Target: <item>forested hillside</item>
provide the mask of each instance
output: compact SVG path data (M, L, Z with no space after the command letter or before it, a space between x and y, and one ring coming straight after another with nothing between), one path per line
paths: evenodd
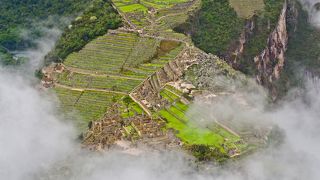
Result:
M71 52L78 51L82 48L89 42L98 36L104 35L108 29L115 29L120 26L122 21L120 17L112 6L111 1L107 0L93 0L93 1L90 7L86 9L82 15L77 17L64 31L61 38L58 41L55 48L46 58L47 62L55 61L56 62L60 62L68 56Z
M248 22L253 22L255 27L253 32L250 32L251 36L245 44L243 55L240 61L241 66L239 69L248 74L253 74L253 58L261 52L265 46L268 37L275 27L281 10L283 5L284 0L258 0L253 3L251 0L237 0L233 1L225 0L203 0L202 5L199 11L191 16L190 17L187 23L183 24L176 28L177 31L186 33L191 35L196 46L208 53L216 54L221 57L225 58L229 52L228 51L235 43L239 38L241 33L245 29Z
M192 39L197 47L205 51L210 53L222 55L226 51L232 40L236 39L240 35L243 25L243 20L237 16L237 14L233 8L229 4L229 0L203 0L202 5L200 10L189 18L188 22L175 29L178 31L182 31L192 35Z
M19 35L22 30L32 28L32 24L38 22L47 18L51 15L67 16L81 11L91 1L83 0L63 0L65 1L57 0L0 0L0 9L1 13L0 18L0 44L5 47L9 49L15 49L22 48L28 45L28 42L24 42Z
M50 16L56 15L59 17L69 17L83 11L84 7L85 9L91 1L85 0L20 0L1 0L0 3L0 46L8 50L1 50L0 55L5 61L10 62L10 57L13 55L8 55L8 51L19 50L32 46L32 41L27 39L34 39L41 36L41 32L38 25L34 25L40 23L45 20ZM28 36L32 36L27 38L26 38L21 34L26 31L29 31ZM51 26L53 25L47 22L46 26Z

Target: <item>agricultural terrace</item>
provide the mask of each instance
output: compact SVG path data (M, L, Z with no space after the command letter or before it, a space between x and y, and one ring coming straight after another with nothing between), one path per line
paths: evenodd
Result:
M208 118L199 113L195 113L191 114L187 113L190 105L184 104L181 100L181 93L177 92L177 90L170 86L166 86L160 93L161 96L170 102L171 105L164 108L158 112L159 116L163 119L167 121L167 127L176 130L177 134L176 133L177 137L187 144L200 145L205 145L212 146L219 149L220 152L229 154L229 156L233 156L241 153L243 149L245 149L247 145L243 143L240 137L232 133L215 122L211 127L201 127L193 122L202 118Z
M100 118L105 112L108 105L110 105L120 99L122 96L118 94L87 90L85 91L80 90L76 89L71 89L59 87L55 87L54 90L58 96L61 104L61 110L66 114L68 119L76 120L76 123L79 129L83 129L87 127L89 121Z
M64 62L67 67L82 69L91 71L95 74L107 74L125 76L133 78L145 78L155 72L155 70L164 65L177 56L183 48L183 44L170 41L162 41L157 39L138 37L138 35L134 33L124 33L120 32L118 33L110 33L104 36L98 38L88 44L81 50L68 56Z
M260 11L261 11L264 9L265 3L264 5L264 0L229 0L230 4L235 10L240 17L245 18L249 18L253 16L255 12Z
M64 64L65 68L63 72L56 73L55 89L63 106L67 112L73 112L86 122L78 122L83 129L85 124L90 121L102 118L109 107L116 102L125 97L136 87L145 80L149 76L161 68L166 64L174 59L183 49L185 45L180 42L147 37L140 37L137 33L132 33L113 31L103 36L99 37L88 44L80 51L71 54L65 59ZM129 103L123 101L121 108L122 116L127 117L142 113L141 108L131 100Z
M150 34L155 34L162 37L182 39L186 39L186 37L181 34L175 33L172 29L176 26L180 24L185 22L189 16L187 12L194 11L196 7L199 7L201 1L199 0L194 1L188 0L169 0L165 1L155 0L143 0L139 1L129 0L113 0L114 5L116 6L119 11L126 19L131 27L145 30Z
M188 2L188 0L165 0L167 1L159 0L140 0L139 2L132 0L113 0L114 4L122 11L125 12L129 12L142 11L142 9L146 11L151 8L159 9L170 8L175 5L182 3ZM138 9L136 8L139 7Z

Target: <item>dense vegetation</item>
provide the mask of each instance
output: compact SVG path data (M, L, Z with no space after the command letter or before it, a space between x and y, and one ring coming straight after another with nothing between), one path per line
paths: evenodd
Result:
M24 60L24 58L18 57L14 57L10 52L9 53L7 49L1 46L0 47L0 64L3 65L17 65L21 64Z
M89 42L95 38L102 35L106 33L108 29L114 29L118 28L121 24L121 19L120 17L113 8L110 0L95 0L91 6L80 16L76 18L68 28L66 28L62 36L57 43L54 51L49 54L46 59L48 61L61 61L66 58L69 54L82 48Z
M228 0L202 0L202 6L198 13L195 14L194 17L191 17L188 23L189 29L191 29L192 38L196 46L197 46L203 50L214 54L221 55L225 52L232 41L238 37L242 29L243 22L237 15L233 8L229 4ZM176 29L179 31L179 28Z
M222 152L218 149L211 146L205 145L185 145L185 148L191 152L199 161L209 161L214 159L217 162L221 162L225 161L228 157L227 153L223 152Z
M57 0L0 0L0 46L2 50L0 50L1 61L5 64L14 64L16 63L13 57L8 51L19 50L33 46L32 41L36 38L41 36L41 32L38 25L45 21L47 26L52 26L52 23L47 23L48 17L53 15L64 16L69 16L82 11L87 6L90 1L86 0L63 0L65 1ZM28 31L27 38L21 34Z
M85 7L86 7L89 1L85 0L63 0L65 1L57 0L0 0L0 9L1 13L0 18L0 45L1 45L11 50L15 50L21 48L23 48L29 45L19 34L24 30L28 30L35 27L31 26L36 22L47 19L51 15L67 16L80 11Z
M319 30L309 24L308 19L308 13L301 9L298 18L296 27L290 27L289 25L290 35L287 54L286 55L289 60L299 66L304 66L310 71L319 73L320 71L319 66L320 68L320 53L319 48L320 34Z
M194 15L189 20L186 24L183 24L176 28L177 31L183 31L184 33L191 34L192 39L197 47L209 53L224 57L228 50L239 37L240 34L244 27L244 19L238 16L234 9L230 5L228 0L204 0L201 9ZM247 74L254 74L254 67L253 58L261 52L265 48L268 37L275 27L283 4L283 0L264 0L263 10L255 12L255 15L251 18L255 23L255 27L254 31L246 44L243 58L241 60L240 69Z

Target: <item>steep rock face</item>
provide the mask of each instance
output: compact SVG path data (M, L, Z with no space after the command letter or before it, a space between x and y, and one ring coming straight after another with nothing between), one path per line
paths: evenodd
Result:
M290 28L293 34L296 30L298 18L298 14L296 6L296 1L292 0L286 0L284 3L275 28L270 34L265 42L267 43L264 49L252 59L246 59L252 66L257 82L265 87L270 90L271 95L273 99L276 99L278 95L278 91L275 86L275 82L280 79L282 72L286 63L285 55L287 48L289 33L288 27ZM251 17L253 18L247 20L244 29L241 34L238 40L231 44L224 58L227 62L230 65L237 70L243 71L243 65L241 60L246 50L248 41L255 36L255 32L257 28L257 21L255 16ZM269 26L264 28L270 28Z
M224 58L225 58L229 65L238 70L240 69L240 58L241 58L243 54L245 49L245 45L250 37L253 35L253 32L255 28L255 24L254 17L250 19L249 19L246 21L244 30L241 32L240 37L238 40L231 44Z
M287 3L285 2L281 13L279 19L278 23L274 31L270 35L267 41L267 45L265 49L257 56L254 59L257 71L256 78L258 83L268 88L271 92L272 98L276 98L277 94L276 90L274 86L274 81L278 80L283 69L285 64L285 54L287 47L288 42L287 21Z

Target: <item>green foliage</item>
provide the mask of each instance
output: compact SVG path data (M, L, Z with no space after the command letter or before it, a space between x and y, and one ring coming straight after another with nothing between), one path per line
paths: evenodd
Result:
M298 23L296 27L289 27L290 35L287 53L286 55L288 59L292 62L291 65L304 66L309 70L315 72L320 72L320 53L319 49L320 33L317 29L311 26L308 21L309 18L307 12L300 9L299 16L297 21Z
M36 70L34 73L35 77L41 80L44 76L44 75L40 69Z
M319 30L314 27L308 22L309 18L308 13L302 9L301 4L295 4L295 6L298 10L299 14L298 19L293 21L288 21L289 40L286 54L286 58L287 62L279 80L275 84L279 93L279 97L284 97L290 88L295 87L300 87L304 84L304 80L297 71L305 68L306 70L315 74L320 74L320 53L319 48L320 34Z
M220 59L216 59L215 64L219 71L221 71L222 74L227 76L230 77L235 78L237 74L236 70L235 70L229 65L224 61Z
M95 0L93 3L80 17L76 18L68 28L66 28L62 36L57 43L54 51L49 54L46 58L47 61L61 61L67 57L71 52L78 51L82 48L89 42L95 38L102 35L106 33L108 29L114 29L118 28L121 24L121 19L120 17L113 8L111 4L110 0Z
M183 31L192 35L192 39L197 47L209 53L215 54L219 56L224 56L227 52L229 47L231 47L234 41L238 39L240 34L244 27L244 20L237 16L236 12L229 4L228 0L202 0L202 6L198 13L191 17L188 23L181 25L175 29L178 31ZM252 18L255 23L255 28L253 33L249 38L245 45L244 55L240 63L240 69L247 74L254 74L254 67L253 58L261 52L265 48L269 34L273 31L278 21L279 15L283 5L284 0L264 0L264 9L256 13Z
M130 103L134 102L133 101L130 97L131 96L126 96L122 99L126 106L128 107Z
M259 12L253 19L255 23L255 28L253 34L249 39L245 46L244 56L241 60L240 67L241 71L242 71L247 74L254 74L254 67L253 58L261 53L266 46L267 41L268 37L270 34L275 28L277 24L280 13L283 6L284 1L282 0L264 0L265 5L264 10L264 11Z
M77 13L87 6L90 1L84 0L63 0L65 1L57 0L1 0L0 3L0 45L4 46L10 50L14 50L24 48L30 46L30 41L25 39L20 35L23 30L28 30L35 31L33 26L34 22L38 22L47 18L51 15L57 15L68 16Z
M264 7L264 0L229 0L230 4L235 10L240 17L245 18L247 19L252 17L258 11L262 10Z
M219 125L213 123L211 128L206 127L202 127L195 123L200 119L204 119L209 118L204 116L198 112L192 112L188 111L190 105L186 105L181 102L179 97L167 89L163 89L160 94L162 98L167 100L171 105L159 111L158 110L158 115L167 122L167 128L170 128L176 131L176 135L180 140L184 142L186 148L190 150L199 160L209 160L212 158L221 159L226 155L229 150L234 149L229 147L235 147L235 142L240 140L239 138L223 128Z
M228 155L224 152L220 151L219 149L212 146L204 145L185 145L185 148L191 152L199 161L206 161L213 160L213 159L219 162L221 162L227 159L228 159Z
M5 65L19 65L24 62L25 59L20 57L14 57L11 53L7 51L8 50L0 46L0 64Z
M196 46L209 53L221 55L227 50L231 42L239 36L242 29L243 20L239 18L234 10L229 4L228 0L202 0L202 6L199 12L193 17L189 23L192 27L192 38Z

